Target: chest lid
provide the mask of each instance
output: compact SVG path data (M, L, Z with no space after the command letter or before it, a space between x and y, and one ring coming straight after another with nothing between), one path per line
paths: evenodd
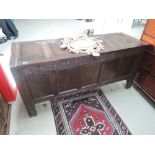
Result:
M14 67L26 65L36 64L59 61L64 60L70 60L75 61L81 58L92 59L93 56L89 54L77 54L71 53L66 49L61 49L60 47L62 43L61 42L62 39L54 39L52 40L43 40L35 41L17 42L13 43L12 46L10 65L12 67ZM112 33L110 34L99 35L93 36L103 41L104 48L101 52L101 55L103 55L110 52L118 51L122 50L122 53L124 49L133 48L141 46L146 46L147 44L134 38L122 33Z

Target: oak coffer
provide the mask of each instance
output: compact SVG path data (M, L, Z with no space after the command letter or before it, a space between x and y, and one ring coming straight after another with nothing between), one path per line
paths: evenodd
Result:
M48 100L55 95L59 95L73 91L84 89L91 89L95 87L111 83L122 80L127 80L126 88L129 88L131 86L137 70L145 51L145 49L149 47L149 45L145 43L127 35L122 33L111 33L113 34L108 34L93 36L102 40L105 48L101 51L101 55L98 57L94 57L88 54L75 54L71 53L66 49L60 49L61 39L36 41L18 42L12 44L12 52L10 64L12 72L25 105L30 116L33 116L37 114L35 107L35 103L43 101Z

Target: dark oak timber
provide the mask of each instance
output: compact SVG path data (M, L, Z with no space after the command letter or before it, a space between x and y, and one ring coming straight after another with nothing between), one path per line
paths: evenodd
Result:
M146 52L141 64L141 65L138 71L134 80L136 85L140 88L140 90L144 92L145 95L155 103L155 19L149 19L146 24L142 35L141 38L141 40L145 42L150 44L149 48L146 49Z
M92 55L84 54L75 54L71 53L66 49L60 49L61 39L49 40L38 41L18 42L12 44L12 52L10 64L11 70L15 79L20 93L23 99L26 108L30 116L33 116L37 114L35 107L35 103L47 100L51 97L55 95L60 95L68 92L75 91L83 89L89 89L122 80L127 80L127 89L131 86L137 70L139 66L146 49L149 45L145 43L127 35L122 33L114 33L110 34L107 34L95 36L97 38L102 40L105 47L99 57L93 57Z
M10 125L11 111L11 106L12 108L11 104L8 104L3 97L1 93L0 94L0 135L8 135L9 133Z

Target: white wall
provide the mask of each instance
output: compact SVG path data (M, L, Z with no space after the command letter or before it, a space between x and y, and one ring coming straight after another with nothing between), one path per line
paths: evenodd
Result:
M95 19L94 26L95 31L93 32L96 34L110 33L117 32L126 32L130 30L132 26L133 20L134 19Z

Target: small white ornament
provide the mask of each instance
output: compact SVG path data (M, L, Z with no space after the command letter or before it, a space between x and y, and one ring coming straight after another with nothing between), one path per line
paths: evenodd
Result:
M100 53L94 52L92 52L92 55L95 56L100 56Z
M59 47L62 49L68 48L67 47L67 46L63 44Z

